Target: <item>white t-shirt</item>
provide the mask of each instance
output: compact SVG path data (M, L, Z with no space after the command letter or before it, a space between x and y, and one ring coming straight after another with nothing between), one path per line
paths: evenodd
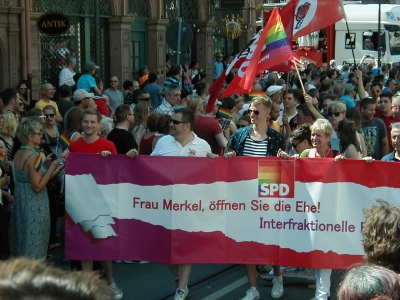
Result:
M59 78L59 86L61 86L65 84L69 86L71 86L75 85L75 81L74 81L73 77L76 73L75 72L70 70L66 67L65 67L60 71Z
M204 139L198 138L196 134L192 132L194 139L183 147L173 136L167 135L159 139L151 155L154 156L175 156L198 157L206 157L207 153L212 153L211 149L209 145Z

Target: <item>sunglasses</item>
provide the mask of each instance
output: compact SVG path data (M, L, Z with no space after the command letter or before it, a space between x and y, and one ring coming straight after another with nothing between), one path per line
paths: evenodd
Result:
M43 132L41 131L37 132L34 133L34 134L39 136L40 137L44 136L43 135Z
M254 113L255 115L259 115L260 112L258 110L254 110L250 109L248 111L249 114Z
M237 125L235 126L239 129L240 128L246 127L249 125Z
M171 122L175 125L177 125L183 123L189 123L185 121L180 121L172 119L171 118Z
M301 141L297 142L296 144L292 143L291 146L292 144L292 148L296 150L297 147L299 143L303 142Z
M329 117L332 117L334 115L337 117L342 113L338 112L329 111L328 114Z
M142 98L138 100L141 100L150 101L151 99L151 97L147 97L149 98Z
M56 115L54 114L45 114L43 115L47 118L52 118Z

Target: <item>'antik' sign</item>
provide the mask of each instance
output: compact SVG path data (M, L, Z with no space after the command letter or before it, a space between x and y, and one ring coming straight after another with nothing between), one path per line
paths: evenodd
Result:
M37 27L40 32L47 35L53 36L60 35L66 32L67 32L70 27L70 21L67 16L61 13L57 12L52 12L41 15L37 21Z

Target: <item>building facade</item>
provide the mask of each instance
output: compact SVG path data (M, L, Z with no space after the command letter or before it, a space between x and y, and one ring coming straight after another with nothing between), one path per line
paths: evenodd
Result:
M65 64L66 56L75 55L77 59L76 72L80 72L83 62L91 60L100 66L99 75L103 80L107 89L109 76L116 75L120 80L137 78L140 65L147 65L151 71L159 70L161 82L165 79L165 53L173 53L173 61L177 60L176 49L171 49L167 43L168 30L178 19L179 12L186 29L191 30L193 38L188 48L180 53L180 64L188 64L192 61L198 61L201 68L207 72L209 81L212 82L213 62L214 53L232 54L241 49L253 35L256 29L256 21L261 15L262 0L250 0L234 1L236 5L223 8L223 0L75 0L65 1L43 0L0 0L0 90L10 87L17 87L19 82L24 81L31 83L32 99L39 99L41 83L50 82L57 87L58 73ZM37 21L44 13L59 12L67 16L71 24L69 30L62 35L52 36L41 33L37 28ZM238 17L243 21L239 37L235 39L228 38L224 32L224 19Z

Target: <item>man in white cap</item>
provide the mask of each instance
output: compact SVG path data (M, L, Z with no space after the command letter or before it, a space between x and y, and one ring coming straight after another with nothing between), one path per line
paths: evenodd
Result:
M273 85L269 87L268 87L267 91L267 95L271 98L272 101L281 104L282 102L282 92L283 86Z
M74 106L65 113L64 120L64 127L66 130L67 126L66 122L69 111L75 107L76 107L82 110L82 111L89 107L92 107L92 105L94 101L93 96L94 98L94 93L88 93L86 90L82 89L77 89L73 94L73 98Z

